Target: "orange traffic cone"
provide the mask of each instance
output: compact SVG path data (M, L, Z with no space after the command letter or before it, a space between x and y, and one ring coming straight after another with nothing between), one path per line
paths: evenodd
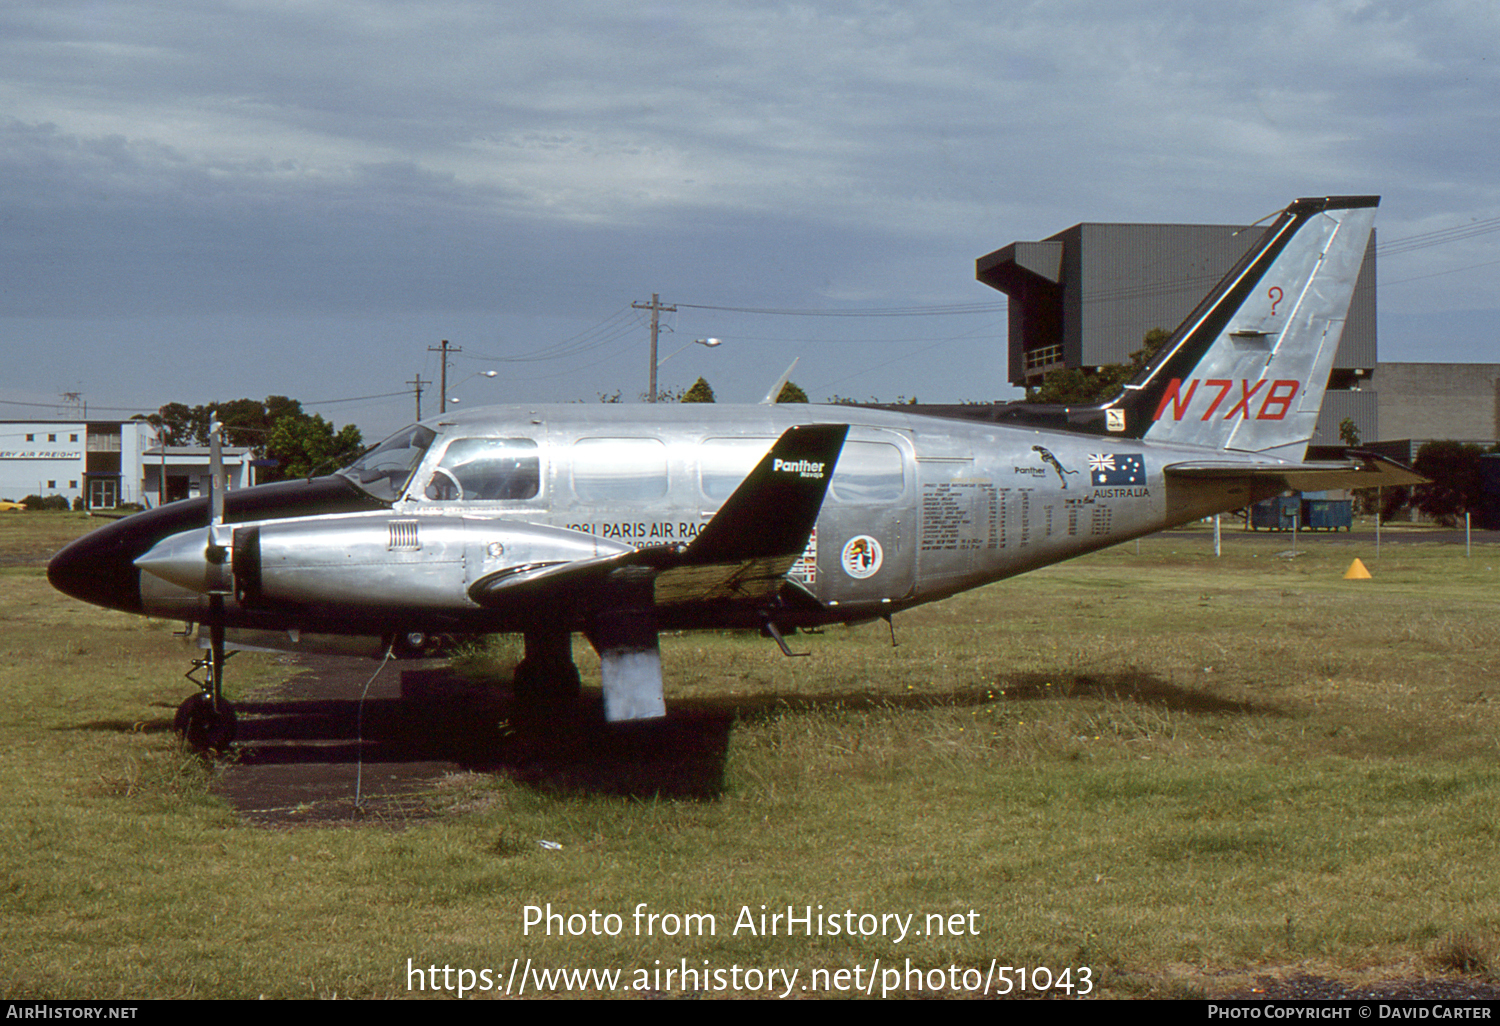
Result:
M1371 575L1360 559L1355 558L1346 572L1343 579L1348 580L1370 579Z

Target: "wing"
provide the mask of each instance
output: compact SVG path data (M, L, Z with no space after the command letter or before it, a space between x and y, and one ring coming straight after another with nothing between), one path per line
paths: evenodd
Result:
M490 607L536 599L567 602L586 614L586 634L600 656L606 720L614 721L664 716L656 615L659 606L730 601L757 602L774 597L792 564L803 554L821 507L848 429L847 425L800 425L785 432L687 548L656 547L573 561L506 568L474 582L468 593L477 604Z
M590 592L607 592L609 579L627 568L637 577L643 570L655 579L655 603L672 604L729 599L758 600L776 593L787 572L804 551L817 518L847 432L847 425L797 425L784 433L687 548L655 547L578 561L509 567L477 580L469 589L470 598L482 606L496 606L534 595L573 596L588 605L609 604L606 594L590 601Z

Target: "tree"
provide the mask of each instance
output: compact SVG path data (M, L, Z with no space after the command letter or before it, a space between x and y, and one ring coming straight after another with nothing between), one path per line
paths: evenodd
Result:
M164 444L172 446L180 446L194 443L205 444L208 424L207 408L202 406L191 408L181 403L168 403L159 408L158 412L145 418L156 428Z
M1382 488L1355 489L1352 493L1356 511L1367 513L1373 511L1380 515L1383 507ZM1341 440L1347 447L1356 448L1362 443L1358 426L1354 420L1346 417L1339 424L1338 433ZM1382 515L1381 519L1383 523L1386 518Z
M1027 400L1036 402L1074 405L1098 402L1110 398L1135 377L1153 360L1171 337L1170 333L1159 327L1147 332L1143 339L1142 347L1131 354L1128 363L1107 366L1096 372L1073 368L1049 374L1039 386L1028 389Z
M279 465L261 476L265 481L310 477L328 473L353 460L364 447L358 427L347 425L336 433L332 424L319 415L298 414L282 416L272 428L265 444L266 455Z
M299 401L275 394L262 401L249 398L189 407L181 403L169 403L145 419L158 428L164 443L170 446L208 445L211 421L216 417L222 425L226 444L249 449L254 459L275 459L277 466L261 469L260 481L271 481L326 473L353 459L364 446L358 428L349 424L335 433L332 424L304 412Z
M1413 464L1413 470L1429 479L1428 483L1414 486L1410 502L1425 516L1444 526L1454 526L1466 512L1478 510L1484 502L1479 459L1485 453L1481 446L1450 441L1430 441L1421 447Z
M876 406L897 405L919 405L916 395L909 399L904 396L898 396L892 403L887 403L876 397L872 396L866 399L860 399L852 397L847 397L836 394L827 398L826 403L834 405Z
M692 386L681 396L680 403L712 403L716 401L713 390L705 378L700 376Z
M775 399L775 403L809 403L810 401L805 391L789 379L783 386Z

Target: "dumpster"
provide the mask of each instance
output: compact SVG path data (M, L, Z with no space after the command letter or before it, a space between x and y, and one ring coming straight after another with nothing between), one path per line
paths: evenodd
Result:
M1264 528L1274 530L1295 530L1300 512L1300 500L1295 496L1277 496L1256 503L1251 506L1250 526L1252 530Z
M1352 530L1352 500L1314 499L1303 499L1301 503L1301 526L1311 530Z

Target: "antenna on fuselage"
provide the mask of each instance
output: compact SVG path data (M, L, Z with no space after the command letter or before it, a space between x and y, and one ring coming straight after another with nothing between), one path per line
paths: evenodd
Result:
M792 373L800 358L800 357L794 359L787 369L766 395L759 403L768 405L775 404L782 390L789 380Z

